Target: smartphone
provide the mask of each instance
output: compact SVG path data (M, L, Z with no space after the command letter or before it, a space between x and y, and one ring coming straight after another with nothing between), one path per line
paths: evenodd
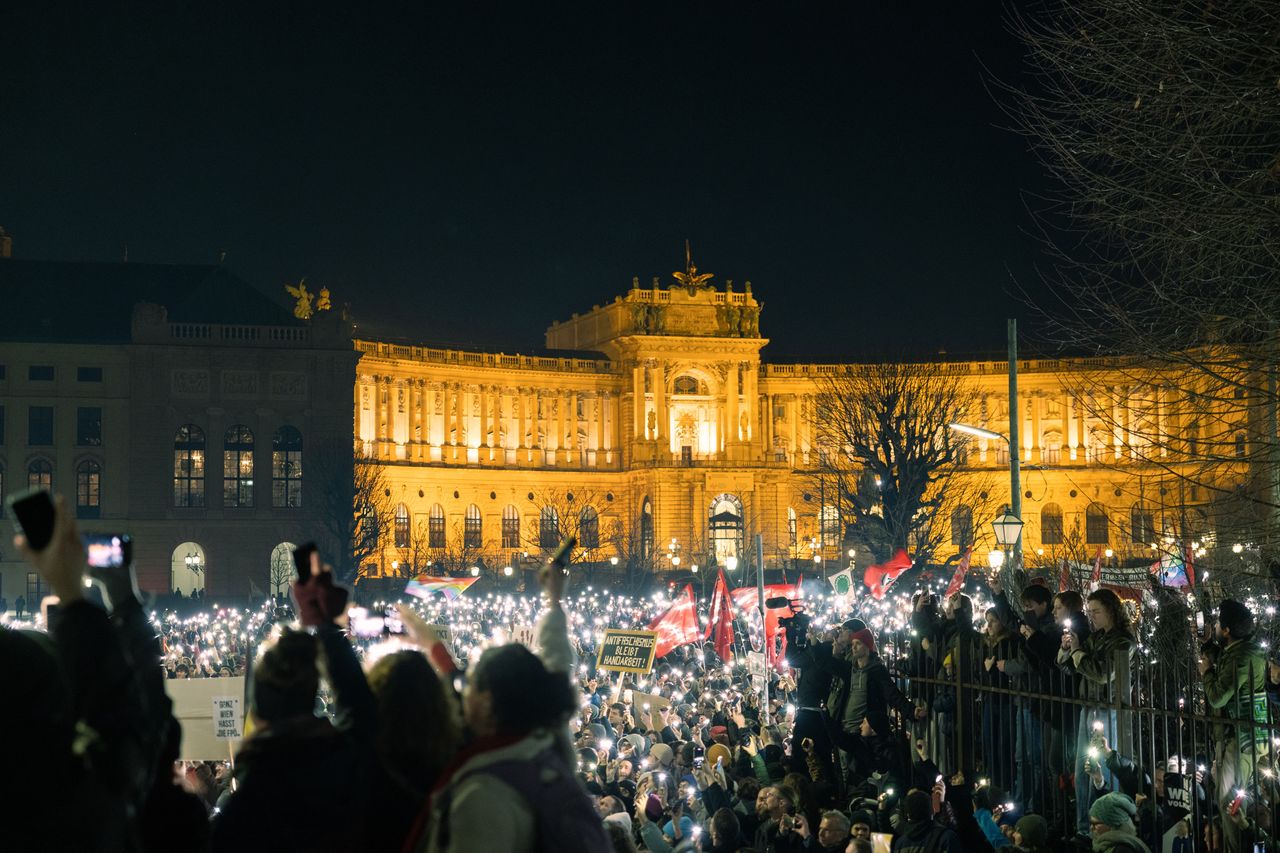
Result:
M394 635L401 635L405 633L403 621L400 616L394 605L386 606L384 613L384 633Z
M129 548L131 541L129 536L121 534L81 534L86 553L88 564L91 568L108 569L118 569L127 565Z
M705 760L705 756L696 756L694 759L693 766L696 768L701 768L704 764Z
M1205 620L1203 611L1198 611L1196 614L1196 621L1197 631L1203 633L1205 625Z
M38 487L34 487L9 496L7 503L14 517L16 530L26 538L28 546L34 550L39 551L47 547L52 539L55 514L55 507L49 490Z
M299 583L305 583L311 578L311 555L317 551L317 545L313 542L308 542L295 548L292 553Z

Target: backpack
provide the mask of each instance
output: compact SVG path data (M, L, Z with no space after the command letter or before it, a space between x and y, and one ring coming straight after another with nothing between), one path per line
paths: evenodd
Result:
M553 745L530 759L500 762L484 766L457 778L457 782L476 773L488 774L500 780L518 792L530 807L535 819L535 849L541 853L613 853L614 848L599 815L574 774ZM444 824L441 828L440 840L447 845L449 805L447 801L443 805Z

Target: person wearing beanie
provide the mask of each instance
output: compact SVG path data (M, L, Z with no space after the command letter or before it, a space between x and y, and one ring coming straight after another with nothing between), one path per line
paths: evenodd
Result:
M877 653L875 639L869 628L859 620L852 620L841 626L835 649L844 653L832 659L837 687L828 700L828 712L835 722L837 746L845 753L854 780L865 780L873 771L887 771L901 786L907 779L906 769L889 729L889 713L895 709L906 719L923 719L927 711L916 707L897 687Z
M1045 818L1040 815L1025 815L1016 823L1013 835L1013 840L1016 850L1020 853L1041 853L1048 842L1049 827Z
M1206 702L1214 715L1227 720L1251 720L1257 724L1251 733L1227 722L1214 723L1215 756L1214 797L1219 809L1225 814L1235 796L1235 790L1247 784L1253 774L1258 752L1266 750L1267 740L1267 661L1264 649L1254 639L1254 617L1245 604L1230 599L1220 602L1216 635L1221 651L1214 662L1202 656L1199 665ZM1241 826L1236 820L1224 820L1223 827L1227 851L1244 850Z
M1137 815L1137 806L1131 798L1119 792L1111 792L1095 800L1089 810L1090 829L1094 851L1113 851L1117 853L1151 853L1149 847L1137 837L1134 821Z

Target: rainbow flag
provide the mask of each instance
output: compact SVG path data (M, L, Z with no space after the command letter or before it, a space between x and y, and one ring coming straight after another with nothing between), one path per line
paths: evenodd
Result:
M410 595L425 599L430 597L431 593L440 592L449 600L454 600L479 579L475 577L456 578L439 576L421 575L416 578L409 580L404 591Z

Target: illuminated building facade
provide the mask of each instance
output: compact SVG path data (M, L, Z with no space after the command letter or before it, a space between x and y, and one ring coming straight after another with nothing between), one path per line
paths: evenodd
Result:
M361 341L355 402L356 449L384 466L396 517L394 542L362 571L371 576L458 567L458 560L497 571L557 542L557 532L575 532L587 545L581 559L599 563L615 559L662 571L745 561L754 533L762 534L767 567L845 558L837 511L815 481L814 403L826 377L847 366L762 362L761 306L750 289L718 288L701 281L664 287L656 280L647 288L634 281L626 295L547 329L545 347L568 357L530 357ZM1117 372L1114 384L1094 387L1086 404L1067 389L1072 372L1100 370L1096 362L1020 361L1020 389L1026 560L1048 562L1072 542L1089 550L1111 548L1120 556L1143 556L1174 500L1161 469L1134 446L1177 431L1176 387L1137 385ZM1008 448L996 440L974 439L964 471L990 485L990 506L961 507L951 520L953 552L977 534L981 549L989 513L1008 499ZM965 362L946 365L980 392L980 426L1008 435L1007 363ZM1095 418L1100 403L1114 408L1115 418ZM1197 498L1173 488L1182 504Z

